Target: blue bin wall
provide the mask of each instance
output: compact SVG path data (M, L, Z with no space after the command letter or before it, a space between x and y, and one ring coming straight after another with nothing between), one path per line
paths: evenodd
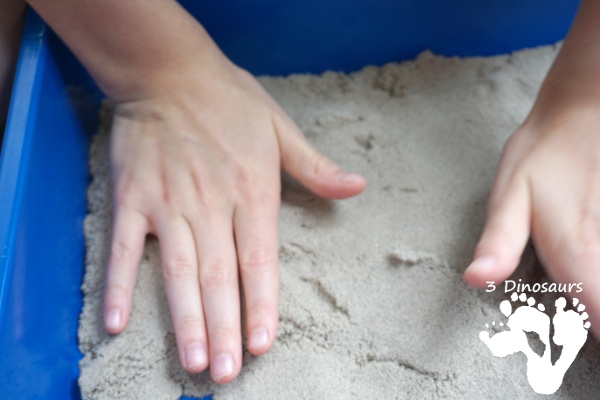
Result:
M47 30L41 20L32 14L28 17L0 165L0 329L0 399L78 399L77 376L77 362L80 357L76 344L78 315L82 302L79 288L82 278L82 262L84 254L82 224L86 211L85 192L89 181L87 169L89 140L95 123L99 96L82 70L77 68L73 58ZM77 101L73 100L66 88L72 85L88 88L87 94L79 93Z
M86 190L89 181L87 159L90 139L97 126L97 111L101 95L89 77L70 53L34 13L30 13L25 30L6 132L0 158L0 355L0 399L81 399L77 385L79 355L76 337L78 317L82 302L79 288L83 273L84 248L82 222L86 212ZM256 74L287 74L295 72L321 72L327 69L352 71L368 64L378 64L410 58L427 48L444 55L490 55L553 42L564 36L577 6L577 0L506 0L502 1L460 0L451 2L427 0L396 1L386 0L306 0L302 1L258 0L251 2L202 2L190 0L181 2L198 17L222 48L234 61Z
M570 24L579 0L308 0L199 1L193 0L181 0L182 4L196 16L225 52L232 60L255 74L279 75L308 72L319 73L329 69L347 71L355 71L369 64L381 65L387 62L411 59L424 49L431 49L434 53L450 56L483 56L510 52L518 49L553 43L563 38Z

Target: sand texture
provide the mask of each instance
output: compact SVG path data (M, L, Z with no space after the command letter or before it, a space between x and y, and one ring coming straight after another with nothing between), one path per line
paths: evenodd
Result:
M174 400L183 394L199 396L214 392L216 399L543 399L527 383L525 357L521 354L496 359L478 337L486 323L503 318L497 305L509 296L499 289L492 293L466 288L460 277L468 262L484 222L487 199L503 144L527 114L545 74L558 50L555 45L491 58L443 58L424 51L415 61L367 68L352 74L295 75L285 78L261 78L261 82L303 130L314 146L343 166L366 177L370 185L362 196L343 201L328 201L317 197L284 175L280 222L280 252L281 293L279 338L271 352L261 358L245 354L241 376L225 387L211 384L206 373L194 376L183 371L179 364L160 268L157 242L150 238L140 269L130 324L122 334L110 337L102 327L103 276L108 253L111 220L108 148L109 115L104 115L104 125L91 148L92 183L89 190L89 214L85 223L87 242L87 270L83 287L85 301L79 334L82 353L80 385L85 400L157 399ZM600 399L600 346L590 336L553 399ZM526 282L541 282L548 279L529 248L515 277ZM555 296L535 296L550 309Z

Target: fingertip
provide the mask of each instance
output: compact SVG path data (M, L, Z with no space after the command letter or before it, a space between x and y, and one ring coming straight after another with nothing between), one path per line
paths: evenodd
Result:
M209 366L208 359L207 350L205 345L199 342L194 342L187 344L183 350L181 359L182 365L187 372L194 373L199 373L205 370Z
M367 183L366 179L360 175L347 172L343 171L338 174L337 180L342 184L338 188L339 191L336 198L342 199L350 197L357 195L361 193L366 189Z
M477 288L487 288L490 282L497 284L501 283L508 279L517 268L520 260L520 252L517 256L505 255L503 258L497 255L493 256L487 255L476 257L472 263L468 266L463 275L463 281L470 286Z
M125 324L123 312L120 308L112 307L105 310L104 315L104 322L105 328L109 333L113 334L117 334L123 331Z
M110 334L117 334L123 331L127 325L131 307L132 295L139 263L142 255L147 227L145 217L138 213L121 210L116 211L113 224L113 231L111 243L111 250L106 271L106 276L104 300L104 327Z
M262 355L268 352L271 348L274 342L269 332L266 328L255 328L248 336L248 351L252 354L258 356Z
M349 173L345 171L342 171L338 173L337 180L343 184L350 187L355 187L366 184L366 180L361 176L357 174Z
M319 183L313 187L309 187L313 192L322 197L330 199L341 200L355 196L363 192L367 185L366 179L360 175L339 171L339 172L328 177L322 177Z
M501 190L496 182L490 201L489 212L485 226L474 253L474 258L463 274L463 279L468 285L480 288L487 287L489 282L502 283L517 269L522 254L529 238L531 214L527 185L523 184L513 184Z
M282 167L295 178L317 195L331 199L343 199L360 194L366 187L366 180L362 176L344 171L334 162L317 151L305 140L301 140L282 148ZM286 147L288 151L283 151Z
M109 276L105 288L103 318L106 331L112 334L118 334L122 332L128 324L129 314L131 307L132 289L118 284L112 283Z
M476 258L472 262L464 272L463 279L468 285L479 288L486 286L486 282L489 281L489 277L494 273L494 268L497 262L495 257L487 256L481 256Z
M236 367L236 364L233 355L229 353L221 353L211 358L211 377L216 383L223 384L229 383L235 379L239 373L239 367Z

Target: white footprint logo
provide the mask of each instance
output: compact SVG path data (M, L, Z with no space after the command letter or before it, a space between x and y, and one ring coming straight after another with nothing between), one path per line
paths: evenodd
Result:
M577 307L577 311L570 310L564 311L568 301L562 296L555 301L556 311L552 321L554 328L553 342L563 348L559 358L553 366L551 359L550 334L550 318L544 313L545 309L542 303L534 307L536 299L529 298L522 292L520 296L513 292L511 299L514 304L517 300L528 303L519 307L513 313L511 301L505 300L500 304L500 310L508 319L506 326L510 330L504 330L491 336L488 331L480 332L479 337L488 347L494 356L502 358L518 352L524 353L527 359L527 378L534 391L540 394L553 394L561 387L564 375L573 362L579 351L587 339L590 322L586 320L589 316L585 311L585 306L574 299L573 306ZM527 339L526 332L536 332L545 347L541 356L531 349ZM499 322L498 326L503 327L503 323ZM491 327L486 323L486 329ZM491 326L496 325L495 320Z

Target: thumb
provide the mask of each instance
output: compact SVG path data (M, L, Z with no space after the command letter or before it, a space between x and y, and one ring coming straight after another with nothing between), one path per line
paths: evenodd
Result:
M464 273L463 278L467 284L477 287L485 287L487 282L492 281L496 283L500 283L507 279L516 269L528 240L530 232L530 204L528 187L525 179L515 179L502 189L496 184L491 194L487 220L474 254L474 259Z
M354 196L361 193L366 188L366 181L362 176L346 172L332 161L317 151L306 139L300 130L293 122L285 123L278 121L277 131L279 140L282 168L315 194L330 199L342 199Z

